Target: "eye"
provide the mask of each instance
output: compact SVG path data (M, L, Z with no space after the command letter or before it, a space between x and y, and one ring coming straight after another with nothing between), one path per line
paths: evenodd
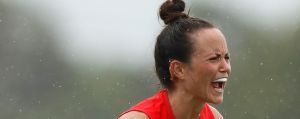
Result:
M209 58L209 60L217 60L221 58L218 57L211 57L213 58Z
M230 58L230 57L227 53L224 58L226 58L224 59L228 61Z
M215 56L212 57L208 59L210 60L213 61L216 61L221 60L221 56L219 55Z
M225 56L225 59L228 60L231 58L229 56Z

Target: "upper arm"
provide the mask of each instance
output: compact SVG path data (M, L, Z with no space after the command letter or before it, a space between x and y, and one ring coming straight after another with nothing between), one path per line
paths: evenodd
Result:
M212 112L215 118L216 119L224 119L222 115L221 115L217 109L209 105Z
M136 111L132 111L128 112L120 116L118 119L149 119L148 116L144 113Z

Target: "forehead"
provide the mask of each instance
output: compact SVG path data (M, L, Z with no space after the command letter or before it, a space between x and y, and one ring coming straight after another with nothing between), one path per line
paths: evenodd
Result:
M204 54L213 53L227 53L228 51L227 47L226 40L223 34L219 29L215 28L210 28L206 29L202 29L197 31L192 34L191 35L192 39L193 39L195 51L198 53Z

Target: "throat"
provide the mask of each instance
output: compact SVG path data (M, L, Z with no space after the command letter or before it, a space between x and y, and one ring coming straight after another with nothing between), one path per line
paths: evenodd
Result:
M173 113L176 118L177 119L199 119L200 112L204 105L204 102L199 102L201 101L197 100L191 95L185 92L178 92L172 91L172 92L168 94L168 99Z

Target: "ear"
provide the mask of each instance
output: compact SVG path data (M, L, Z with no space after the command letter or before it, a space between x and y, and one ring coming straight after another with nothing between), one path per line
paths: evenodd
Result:
M184 64L181 62L177 60L170 60L169 70L170 72L170 80L179 80L184 78Z

